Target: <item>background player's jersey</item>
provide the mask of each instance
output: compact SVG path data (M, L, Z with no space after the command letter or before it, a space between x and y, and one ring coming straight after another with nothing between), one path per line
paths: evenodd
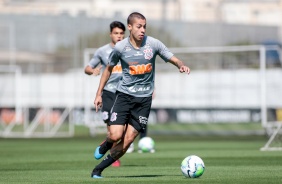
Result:
M154 86L155 60L158 54L163 60L167 62L173 55L163 43L156 39L148 36L145 36L141 45L140 49L135 49L131 44L128 37L121 41L116 44L115 47L110 55L109 62L110 65L113 66L117 65L120 60L122 66L123 76L117 87L118 91L137 97L146 97L151 96L154 90Z
M93 57L90 61L88 65L92 68L94 68L98 66L100 64L103 66L101 70L101 74L103 72L108 63L108 59L111 52L112 52L113 48L110 44L108 44L98 48ZM109 79L104 89L105 90L115 93L116 91L117 85L122 76L122 74L121 65L119 64L115 66Z

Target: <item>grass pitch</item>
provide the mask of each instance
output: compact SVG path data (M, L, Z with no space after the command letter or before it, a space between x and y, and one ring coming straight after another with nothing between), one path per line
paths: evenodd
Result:
M156 153L140 154L136 152L125 155L121 160L122 167L117 168L109 167L103 173L103 179L94 179L90 178L90 174L94 166L101 162L93 159L93 152L96 146L103 140L104 136L92 137L84 137L53 139L0 139L0 183L50 183L54 184L59 183L97 183L120 184L128 183L153 184L170 184L174 183L178 184L183 183L236 184L281 183L282 179L282 153L278 151L276 152L262 152L258 150L266 143L267 138L262 136L202 136L172 135L168 136L152 135L156 143ZM180 168L180 164L185 157L192 154L199 155L205 163L206 167L204 174L199 178L195 179L185 178L182 174ZM137 141L135 141L135 149L137 146Z

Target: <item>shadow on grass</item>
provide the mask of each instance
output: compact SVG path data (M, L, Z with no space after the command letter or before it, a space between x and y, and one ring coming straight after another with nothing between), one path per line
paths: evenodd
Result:
M111 177L112 178L148 178L159 177L168 176L166 175L134 175L130 176L125 176ZM174 174L173 176L175 176Z
M131 176L123 176L126 178L143 178L143 177L147 178L156 177L161 177L166 175L133 175Z
M137 165L133 164L126 164L121 166L132 167L147 167L149 165L141 165L137 164L139 165L135 164Z

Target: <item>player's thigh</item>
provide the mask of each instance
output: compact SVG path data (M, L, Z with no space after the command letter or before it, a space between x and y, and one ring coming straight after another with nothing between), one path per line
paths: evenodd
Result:
M148 124L148 119L150 112L151 109L152 97L145 97L141 98L140 97L136 98L136 103L133 109L131 109L131 123L134 128L139 132L142 132L146 130L147 122Z
M123 138L125 126L123 125L112 125L107 127L109 127L109 135L108 133L109 138L115 141L117 141Z
M116 98L113 105L111 112L111 116L109 124L110 126L113 125L124 125L128 123L130 116L130 111L132 104L131 106L131 101L129 96L123 93L117 93L116 96Z

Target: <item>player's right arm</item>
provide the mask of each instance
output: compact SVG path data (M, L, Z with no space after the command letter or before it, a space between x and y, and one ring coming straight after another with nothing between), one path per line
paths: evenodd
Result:
M98 89L96 95L94 103L96 110L97 113L98 111L98 109L102 107L102 92L107 82L110 77L111 74L114 67L114 66L107 65L101 77Z
M116 66L120 59L120 55L121 55L119 51L115 48L114 48L109 57L109 63L106 67L101 77L98 89L96 95L96 97L94 103L96 109L96 113L100 107L101 109L102 103L102 92L107 82L110 77L111 74L114 67L115 66ZM118 44L117 42L116 46Z
M94 68L92 68L92 67L88 65L86 66L84 72L85 70L85 74L89 75L93 75L96 76L100 75L100 72L103 66L101 65Z
M101 62L102 64L102 59L101 54L102 52L100 47L95 53L92 58L89 62L87 66L86 66L84 70L85 74L89 75L93 75L96 76L100 74L100 71L102 67L102 65L98 66Z

